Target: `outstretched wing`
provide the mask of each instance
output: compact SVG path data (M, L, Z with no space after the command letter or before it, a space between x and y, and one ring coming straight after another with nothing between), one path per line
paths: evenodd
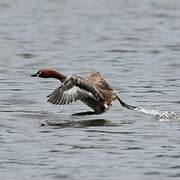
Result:
M101 74L98 72L94 70L93 70L87 75L87 79L91 81L96 85L94 86L98 86L96 87L103 90L104 88L107 92L107 90L112 90L112 89Z
M93 84L89 81L80 77L73 75L75 76L70 76L66 78L66 80L62 83L60 87L59 87L52 93L47 97L49 97L48 102L55 104L61 104L59 105L67 104L71 103L85 97L90 96L96 100L100 100L98 99L103 97L101 95L100 93Z
M48 96L49 97L48 102L52 103L53 104L58 104L62 105L71 103L76 101L80 99L81 98L79 92L78 93L79 89L80 88L73 86L75 87L70 88L69 90L63 91L62 92L61 86L57 88L53 93Z

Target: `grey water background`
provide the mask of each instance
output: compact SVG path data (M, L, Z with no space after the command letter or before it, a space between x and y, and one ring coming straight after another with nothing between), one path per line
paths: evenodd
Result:
M72 113L88 110L86 106L77 102L67 106L56 106L46 102L46 96L50 93L59 85L58 81L51 79L33 79L29 75L44 67L52 68L67 74L89 71L91 68L100 71L125 102L145 108L173 112L179 115L180 96L180 0L148 0L144 1L122 0L37 0L5 0L0 0L0 179L8 180L21 179L25 180L38 179L65 179L69 180L78 179L88 180L97 179L117 180L122 179L152 180L161 179L180 179L180 124L179 119L162 121L152 115L130 111L122 107L116 102L108 112L95 116L71 117ZM42 124L49 124L43 127Z

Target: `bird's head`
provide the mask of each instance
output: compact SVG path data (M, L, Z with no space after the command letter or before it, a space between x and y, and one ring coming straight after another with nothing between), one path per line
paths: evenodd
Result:
M52 72L54 71L47 69L42 69L40 70L36 73L31 75L31 77L35 77L48 78L52 77L53 72L52 74Z

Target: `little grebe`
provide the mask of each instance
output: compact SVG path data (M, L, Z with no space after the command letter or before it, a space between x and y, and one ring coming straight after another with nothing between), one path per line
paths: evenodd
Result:
M72 75L66 76L56 71L49 69L41 69L35 74L31 75L32 77L51 78L55 78L61 81L62 84L54 91L49 95L46 97L50 98L47 101L53 104L57 104L62 105L71 103L76 101L79 100L81 101L94 110L95 111L90 111L77 113L72 115L84 115L99 114L104 112L110 108L112 104L113 101L117 99L121 104L123 106L131 110L137 109L137 107L129 105L122 101L109 85L102 76L99 72L94 71L94 70L89 72L88 74L84 74L83 76L74 74Z

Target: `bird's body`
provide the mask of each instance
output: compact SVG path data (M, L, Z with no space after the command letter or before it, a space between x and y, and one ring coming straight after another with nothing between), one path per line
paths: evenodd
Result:
M59 87L48 96L48 102L61 105L68 104L76 101L79 100L94 110L92 111L91 111L73 114L76 115L82 115L99 114L104 112L110 108L114 100L118 99L122 105L130 109L136 108L136 107L128 105L121 100L109 85L100 73L94 70L89 72L89 73L78 75L73 74L73 75L66 76L56 71L47 69L42 69L32 76L36 76L46 78L54 78L59 79L62 83Z

